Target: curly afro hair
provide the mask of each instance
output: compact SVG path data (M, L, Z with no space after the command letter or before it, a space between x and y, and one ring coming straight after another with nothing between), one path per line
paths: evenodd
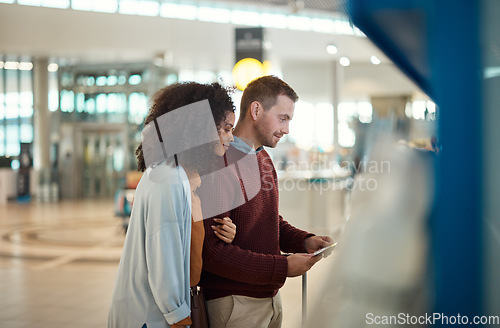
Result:
M194 82L186 82L184 83L176 83L161 89L151 97L152 104L144 123L145 126L160 116L176 109L202 100L208 99L214 120L216 124L217 130L219 130L228 113L235 111L235 107L229 94L235 89L223 87L220 83L202 84ZM144 172L146 169L142 147L142 142L138 147L135 152L137 159L138 171Z

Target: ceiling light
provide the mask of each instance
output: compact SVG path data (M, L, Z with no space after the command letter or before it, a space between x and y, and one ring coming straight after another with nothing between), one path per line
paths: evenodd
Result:
M312 29L312 23L310 18L309 17L301 16L296 16L290 15L292 16L288 16L288 25L289 29L297 30L301 30L308 31Z
M233 24L240 25L259 26L261 21L261 17L260 13L252 11L232 10L231 13L231 21Z
M371 56L370 60L372 64L376 65L380 64L381 60L380 62L380 59L375 56Z
M19 67L19 63L17 62L13 62L7 61L6 63L5 61L4 68L7 69L18 69Z
M335 45L331 44L326 47L326 50L328 54L332 54L332 55L337 53L338 51L337 47Z
M222 23L229 23L230 21L230 11L229 9L217 8L206 7L200 6L198 9L198 20L202 21Z
M160 11L160 16L165 17L193 20L197 19L198 15L198 7L191 5L184 5L172 3L165 3L167 2L161 4Z
M323 33L333 33L335 26L333 19L314 18L312 19L313 31Z
M50 63L52 64L49 64L47 69L48 69L49 72L55 72L57 71L59 67L58 64L54 63Z
M349 66L350 64L350 60L346 57L341 57L339 60L340 65L344 66L345 67Z
M30 62L20 62L19 65L19 70L31 70L33 68L33 64Z
M263 13L261 16L261 25L264 27L279 28L283 28L281 29L287 28L287 16L286 16L282 14L275 14Z

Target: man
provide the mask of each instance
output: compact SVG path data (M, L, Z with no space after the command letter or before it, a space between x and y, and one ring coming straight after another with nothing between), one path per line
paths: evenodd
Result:
M278 206L279 197L277 176L272 161L263 146L274 148L282 137L289 132L289 123L293 116L295 104L298 98L294 90L282 80L274 76L264 76L249 83L242 96L239 121L234 131L235 140L227 152L226 167L234 167L234 174L227 174L222 179L218 189L212 189L213 201L220 201L221 208L232 208L230 204L241 205L218 216L229 216L237 227L236 236L232 244L219 243L213 231L217 223L211 219L205 220L206 235L203 252L203 272L200 284L203 288L207 302L207 310L211 328L257 328L261 327L280 328L282 319L281 300L278 292L287 278L302 275L322 257L309 254L332 243L332 238L316 236L293 227L279 215ZM244 159L254 159L253 163L258 164L258 170L252 170L251 162ZM238 189L241 185L243 201L238 203ZM236 179L237 188L225 187L235 185L230 179ZM281 255L281 251L293 254L287 256Z

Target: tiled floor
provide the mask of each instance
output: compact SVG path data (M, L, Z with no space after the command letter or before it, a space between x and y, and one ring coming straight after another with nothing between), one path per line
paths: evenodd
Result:
M124 236L121 229L121 220L114 216L112 200L94 200L51 203L10 204L0 206L0 328L45 328L52 327L91 328L106 327L107 313ZM285 313L283 327L290 328L300 327L301 317L301 277L289 279L281 291ZM318 263L309 273L309 298L312 302L319 294L322 281L327 278L325 264L334 260L333 256Z
M29 327L83 327L94 328L106 326L107 312L116 269L120 257L123 235L120 229L120 219L113 217L113 205L111 201L94 201L90 202L66 202L51 204L42 204L38 203L22 204L11 203L0 207L0 292L0 328Z

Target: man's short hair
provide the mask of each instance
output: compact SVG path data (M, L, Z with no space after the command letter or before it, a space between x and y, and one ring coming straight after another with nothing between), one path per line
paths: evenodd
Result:
M256 79L250 82L245 89L241 100L240 111L240 118L244 118L252 102L257 101L262 105L265 111L266 111L275 105L279 96L283 94L295 102L298 100L298 96L294 90L285 82L276 76L268 75Z

